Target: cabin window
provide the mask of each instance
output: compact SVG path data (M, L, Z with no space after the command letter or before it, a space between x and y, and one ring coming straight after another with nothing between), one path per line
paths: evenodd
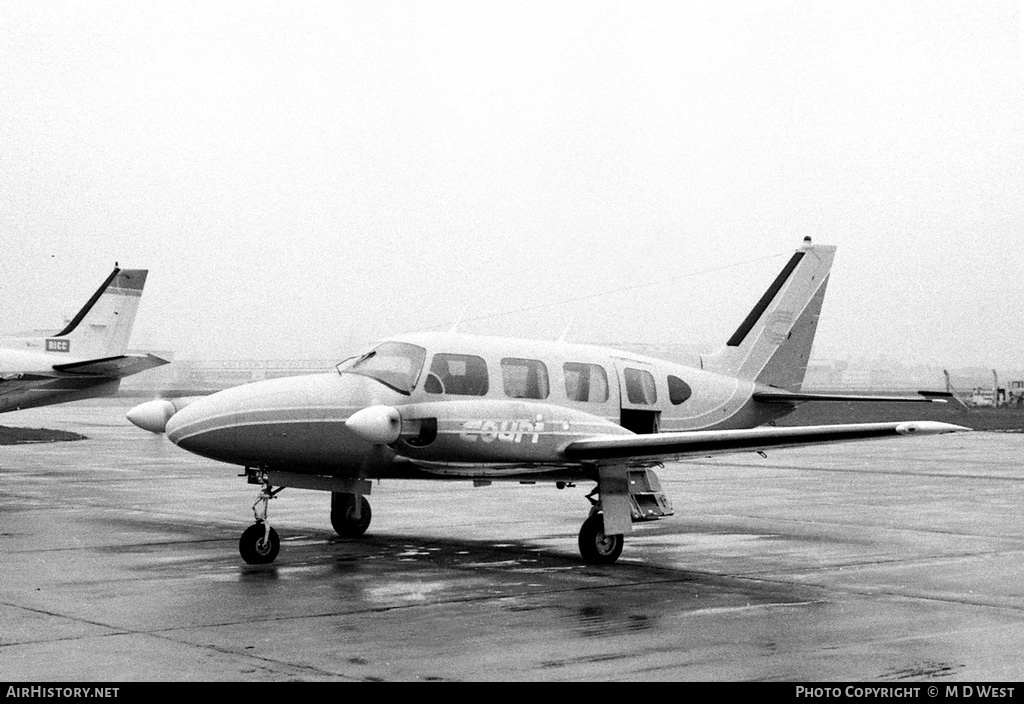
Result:
M440 353L434 356L424 388L427 393L438 394L482 396L488 392L488 374L485 361L478 356Z
M603 367L594 364L574 363L563 364L563 370L567 399L570 401L596 403L603 403L609 399L609 390L607 376Z
M690 398L692 394L692 389L685 381L675 376L669 375L667 380L670 400L673 405L677 405L681 404Z
M512 398L545 399L549 394L549 385L547 369L543 362L536 360L513 358L504 358L501 362L504 391L505 395Z
M657 400L657 396L654 378L650 373L644 370L625 368L623 371L628 401L633 404L644 405L653 405Z
M370 377L404 394L410 394L418 379L424 363L426 352L423 348L412 344L395 342L384 342L360 357L343 361L336 366L339 373L352 373Z

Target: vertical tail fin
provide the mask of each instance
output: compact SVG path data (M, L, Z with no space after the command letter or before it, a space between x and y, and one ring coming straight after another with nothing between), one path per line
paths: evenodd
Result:
M812 244L809 237L804 242L728 341L723 349L702 359L704 368L766 385L799 391L806 370L836 247Z
M115 268L105 281L63 330L56 334L51 340L61 340L60 347L76 358L97 358L121 355L125 352L148 272L144 270ZM52 345L48 339L48 348Z

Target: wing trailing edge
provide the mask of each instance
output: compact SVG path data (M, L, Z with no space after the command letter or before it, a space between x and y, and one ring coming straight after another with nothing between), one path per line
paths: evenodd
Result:
M917 396L893 396L871 395L841 394L822 394L787 391L779 389L762 389L754 392L752 396L755 401L771 403L800 403L812 401L863 402L900 402L923 403L946 403L955 398L953 393L922 390L917 392Z
M644 435L621 435L601 436L569 442L561 451L565 459L571 461L608 461L636 459L679 459L745 451L752 451L817 444L822 444L923 435L932 435L971 430L966 427L934 421L898 422L785 427L760 427L748 429L674 432Z

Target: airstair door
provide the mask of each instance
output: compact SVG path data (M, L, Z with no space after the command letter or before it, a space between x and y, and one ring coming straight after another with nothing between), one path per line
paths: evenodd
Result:
M627 360L620 360L615 363L619 383L620 409L620 425L637 434L649 434L659 432L660 416L658 387L654 376L642 363Z

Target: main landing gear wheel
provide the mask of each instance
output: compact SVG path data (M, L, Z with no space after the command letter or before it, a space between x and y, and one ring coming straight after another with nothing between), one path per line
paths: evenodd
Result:
M275 530L263 523L255 523L243 532L239 541L239 551L244 561L249 564L269 564L277 557L280 547L280 540Z
M593 513L584 523L580 531L578 541L579 549L585 563L599 565L609 565L614 563L621 554L624 543L624 538L623 534L609 535L604 534L604 522L602 513Z
M349 493L332 492L331 501L331 512L330 516L332 525L337 534L343 538L354 538L363 535L369 527L372 515L369 501L363 496L358 494L359 506L359 518L356 517L356 505L357 495Z

